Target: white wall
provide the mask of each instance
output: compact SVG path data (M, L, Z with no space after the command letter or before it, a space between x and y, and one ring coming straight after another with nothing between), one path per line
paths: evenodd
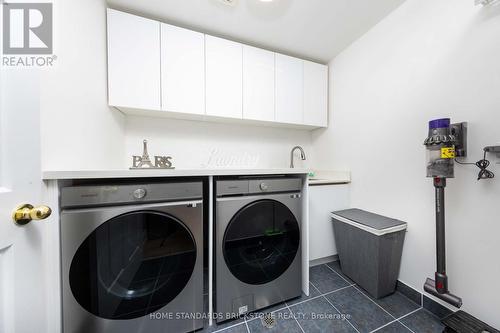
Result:
M108 107L107 102L106 28L106 0L54 0L54 35L55 45L54 52L58 57L53 68L43 70L41 93L42 153L42 169L47 170L112 169L124 168L124 140L124 116L119 112Z
M42 169L47 170L115 169L129 168L132 154L142 155L142 139L149 139L150 155L172 155L176 168L223 167L287 167L289 163L289 151L295 144L302 145L310 157L311 133L306 131L248 126L138 117L126 117L114 108L107 107L106 29L106 0L54 0L55 20L55 53L58 57L55 67L43 71L43 81L41 97L42 133ZM297 161L298 168L303 165Z
M499 125L500 121L500 6L483 8L474 6L473 0L409 0L331 62L331 88L330 129L316 131L313 135L315 166L321 169L350 169L352 173L351 205L407 221L409 225L403 256L400 279L420 291L427 276L432 277L435 270L434 192L431 180L425 177L425 150L422 143L427 134L427 121L439 117L450 117L455 121L469 121L470 162L479 160L483 146L500 143ZM447 230L448 270L451 291L463 297L465 310L500 328L499 282L500 272L500 223L498 207L500 196L500 167L494 163L490 169L498 174L498 179L476 182L477 169L473 166L456 166L456 178L450 180L447 189Z
M303 163L297 155L295 161L295 167L304 167L310 164L311 154L311 132L302 130L216 123L128 116L126 120L126 141L127 163L131 165L131 155L142 155L142 143L144 138L148 140L149 155L165 155L172 156L175 167L184 169L203 168L288 168L290 161L290 150L295 145L301 145L304 149L308 159Z

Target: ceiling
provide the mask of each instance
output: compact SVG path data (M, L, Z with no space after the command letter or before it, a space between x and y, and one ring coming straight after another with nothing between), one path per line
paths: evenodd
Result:
M108 0L109 7L118 9L221 37L307 59L324 63L329 61L400 5L405 0L275 0L271 2L263 2L259 0L234 0L234 6L223 4L221 0Z

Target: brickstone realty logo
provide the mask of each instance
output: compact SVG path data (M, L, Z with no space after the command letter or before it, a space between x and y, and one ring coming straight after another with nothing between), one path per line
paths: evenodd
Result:
M0 0L3 11L2 17L3 45L2 66L11 67L51 67L57 58L53 53L53 4L46 2L29 3L7 2Z

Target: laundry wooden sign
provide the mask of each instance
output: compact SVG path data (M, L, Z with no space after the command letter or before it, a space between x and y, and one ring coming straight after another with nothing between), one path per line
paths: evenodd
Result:
M135 156L137 155L132 156L132 167L129 169L175 169L172 164L172 157L168 156L154 156L153 162L148 154L147 140L143 140L143 152L142 156Z

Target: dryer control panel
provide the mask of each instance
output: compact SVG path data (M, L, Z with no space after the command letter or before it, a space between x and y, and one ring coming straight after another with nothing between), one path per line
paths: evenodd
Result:
M221 180L217 181L216 185L217 196L248 195L253 194L268 193L291 192L300 192L302 189L302 178L288 178L284 177L282 178L262 178L240 179L235 179Z

